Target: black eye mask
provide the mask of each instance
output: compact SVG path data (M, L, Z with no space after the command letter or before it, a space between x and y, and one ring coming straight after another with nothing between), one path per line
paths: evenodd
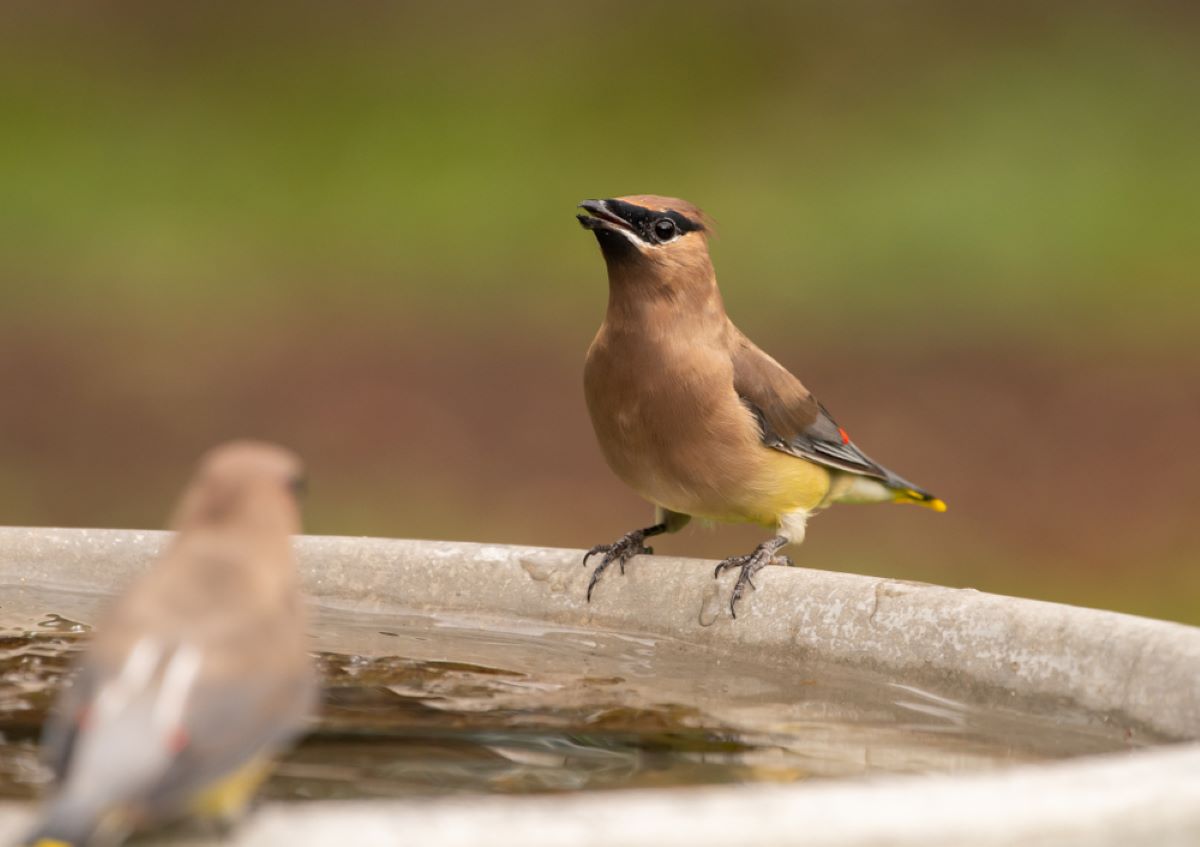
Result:
M656 211L618 200L610 199L605 204L608 210L628 223L641 240L650 244L660 244L671 240L679 235L702 230L702 225L675 211Z

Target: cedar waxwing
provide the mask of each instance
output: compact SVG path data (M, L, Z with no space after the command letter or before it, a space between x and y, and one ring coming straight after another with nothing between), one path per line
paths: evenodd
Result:
M282 448L257 442L232 442L208 452L177 507L171 526L177 533L160 559L123 594L101 619L72 684L61 695L43 736L44 753L56 776L39 828L26 840L37 847L119 842L134 830L192 814L232 824L268 773L268 758L298 732L315 705L317 689L314 666L307 649L306 617L290 536L301 531L296 491L301 479L300 459Z
M713 574L740 567L730 602L731 614L756 571L769 564L792 564L779 549L803 541L808 515L835 502L907 502L945 511L945 503L869 459L798 379L739 332L726 314L708 251L709 220L695 205L674 198L642 195L581 202L580 224L595 233L608 268L609 296L606 316L587 354L584 393L601 451L615 474L656 507L656 523L590 549L583 559L603 553L588 585L587 598L604 570L615 561L621 569L635 555L651 552L644 539L682 528L693 516L720 521L749 522L775 527L777 534L748 554L723 560Z

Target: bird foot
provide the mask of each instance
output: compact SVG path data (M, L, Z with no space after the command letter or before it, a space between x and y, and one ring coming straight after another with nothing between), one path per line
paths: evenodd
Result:
M771 565L795 566L791 558L777 551L787 543L786 538L776 537L760 544L751 554L730 557L718 563L714 570L713 577L718 578L722 572L736 568L741 568L733 589L730 602L731 617L736 618L736 604L743 595L747 584L751 589L758 590L751 578L762 568Z
M594 546L587 551L583 558L583 565L586 566L589 559L594 555L603 554L603 557L592 573L587 589L587 601L590 602L593 590L602 573L614 562L618 564L621 574L625 574L625 563L630 559L640 554L652 554L654 550L643 543L647 535L646 530L639 529L627 533L612 544L602 544Z

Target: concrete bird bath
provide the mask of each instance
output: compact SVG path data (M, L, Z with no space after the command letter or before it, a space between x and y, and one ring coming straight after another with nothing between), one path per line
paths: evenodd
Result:
M583 600L587 576L578 551L465 543L302 536L297 546L310 595L330 631L351 630L353 621L408 615L434 622L421 650L437 653L439 626L462 637L469 625L525 634L573 632L571 664L592 645L637 643L640 656L686 657L697 670L628 682L629 696L670 700L712 715L736 702L743 715L755 699L739 681L742 667L768 668L777 691L799 691L826 668L875 680L916 709L953 725L975 715L1041 727L1035 747L1062 744L1073 752L959 769L963 753L922 740L931 773L903 774L883 766L847 770L848 757L880 758L897 749L852 733L828 735L835 766L813 765L814 778L621 790L266 803L225 845L375 844L670 847L718 845L1200 845L1200 629L1117 614L933 586L803 569L768 568L733 622L724 608L730 584L711 580L711 563L659 556L633 561L624 578L613 572L588 606ZM100 601L150 562L168 536L159 532L0 528L0 611L6 632L32 626L46 611L87 619ZM18 837L30 819L29 803L0 804L0 844ZM372 631L352 644L354 651L377 656L382 632ZM45 592L62 592L63 610L36 605ZM1078 739L1101 739L1099 754ZM887 739L903 741L904 729L891 728Z

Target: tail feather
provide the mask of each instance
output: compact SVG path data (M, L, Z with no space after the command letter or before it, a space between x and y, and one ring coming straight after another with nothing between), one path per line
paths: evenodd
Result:
M946 512L948 507L944 501L927 492L909 488L895 491L895 502L902 503L910 503L929 508L936 512Z
M79 827L68 825L64 826L62 822L56 821L46 821L35 830L27 835L20 843L20 847L83 847L89 843L93 835L94 827Z
M936 512L946 512L948 507L945 502L931 493L909 482L898 476L889 473L889 477L884 484L893 492L893 502L904 503L910 503L932 509Z
M100 824L98 816L93 810L85 808L67 798L59 797L52 801L44 811L42 818L38 826L19 843L24 847L81 847L90 843L95 836Z

